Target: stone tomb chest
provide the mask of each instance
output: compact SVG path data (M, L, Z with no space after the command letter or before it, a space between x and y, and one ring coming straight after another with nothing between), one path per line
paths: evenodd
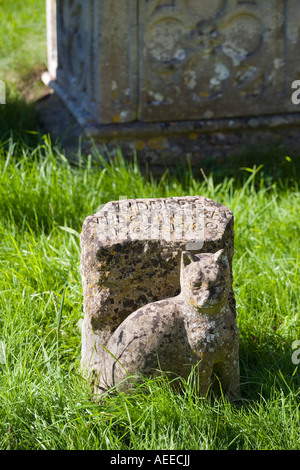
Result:
M253 134L258 138L285 138L286 145L299 142L297 107L292 101L292 83L299 78L300 68L299 28L300 17L298 0L257 1L225 0L48 0L48 73L44 74L44 81L49 84L76 118L87 136L92 135L97 145L121 143L124 149L137 150L145 161L154 165L161 164L158 154L164 154L167 162L174 161L174 155L181 156L190 153L195 164L204 157L215 155L221 157L250 142ZM68 126L64 125L64 133Z
M180 291L180 261L182 251L187 250L193 253L214 253L221 249L225 250L231 270L233 253L233 216L231 211L226 207L202 196L191 196L160 199L142 199L113 201L108 203L97 213L88 217L84 222L81 237L81 271L83 286L85 316L82 331L82 365L89 370L97 369L101 360L101 354L111 335L127 316L140 307L148 303L177 295ZM235 313L234 295L231 288L229 299L231 309Z
M50 0L48 20L49 46L49 70L55 89L68 100L68 104L88 123L89 117L94 123L105 124L139 121L144 122L219 118L289 112L296 111L290 99L282 99L286 94L290 98L291 85L299 71L298 58L299 23L298 0L257 1L223 0L113 0Z

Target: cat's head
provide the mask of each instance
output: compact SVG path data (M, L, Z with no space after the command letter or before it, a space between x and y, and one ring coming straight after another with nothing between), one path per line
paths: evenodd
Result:
M226 303L228 298L230 283L230 271L227 257L223 249L215 253L204 253L196 254L186 251L182 252L181 265L181 291L186 301L203 313L217 313Z

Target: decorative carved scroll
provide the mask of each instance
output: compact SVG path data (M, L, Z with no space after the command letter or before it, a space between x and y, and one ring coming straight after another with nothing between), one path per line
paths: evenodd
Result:
M220 0L212 0L201 2L194 0L166 2L148 1L141 2L140 15L140 24L142 41L140 45L140 82L141 96L140 119L147 121L182 119L213 118L257 114L264 108L266 112L274 111L274 97L283 92L284 84L283 37L277 33L284 15L284 2L280 1L270 3L254 1Z

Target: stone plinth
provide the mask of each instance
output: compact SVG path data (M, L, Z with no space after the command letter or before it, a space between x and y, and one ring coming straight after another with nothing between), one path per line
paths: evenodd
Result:
M295 148L300 139L298 128L298 107L292 101L292 83L298 78L300 71L299 24L300 16L298 0L279 0L272 2L226 0L125 0L48 0L48 45L49 71L43 78L53 89L76 118L85 137L92 136L99 149L104 152L107 144L111 150L115 144L121 144L127 154L137 151L141 161L160 166L164 157L168 165L177 157L190 153L195 166L205 156L223 157L241 150L258 136L259 142L269 138L284 142L287 148Z
M178 295L180 291L180 265L181 255L184 250L194 253L214 253L223 248L229 262L230 282L229 305L235 315L235 305L232 287L233 227L234 223L232 213L228 208L202 196L179 197L160 199L143 199L114 201L106 204L101 211L88 217L84 222L81 237L81 271L83 286L85 316L82 331L82 364L88 371L101 369L101 355L111 336L121 323L135 310L151 302Z

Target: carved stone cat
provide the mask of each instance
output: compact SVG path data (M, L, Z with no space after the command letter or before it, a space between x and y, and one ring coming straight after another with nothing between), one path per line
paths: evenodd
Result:
M104 350L97 391L102 392L115 385L122 390L126 390L133 386L133 381L127 375L134 376L136 381L141 375L148 376L158 374L160 370L187 378L194 367L197 375L199 395L205 396L216 373L224 392L230 395L239 395L239 373L238 330L235 317L227 302L230 286L230 274L228 260L223 249L214 254L206 253L196 255L186 251L182 252L180 277L181 285L181 292L178 296L147 304L129 315L119 326L111 336Z

